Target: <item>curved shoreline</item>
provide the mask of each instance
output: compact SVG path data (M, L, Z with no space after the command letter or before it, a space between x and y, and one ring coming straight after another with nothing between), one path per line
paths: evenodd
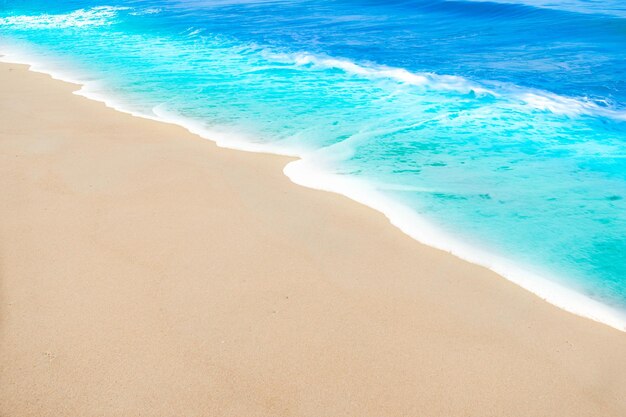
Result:
M392 226L382 214L342 196L294 185L280 170L291 159L222 149L180 127L133 117L71 93L77 88L17 65L0 64L0 79L4 100L0 104L0 186L1 276L0 307L0 407L3 415L24 417L57 415L106 416L302 416L357 415L363 417L434 415L621 417L625 413L626 341L624 333L562 311L490 271L419 243Z
M158 114L157 109L153 109L152 114L141 113L127 109L113 98L102 95L86 81L77 79L62 73L47 69L45 65L34 61L31 57L18 55L0 51L0 62L28 65L30 71L46 74L57 80L77 84L80 88L73 93L105 105L110 108L136 117L179 126L194 134L211 141L224 148L248 152L272 154L299 158L287 164L283 170L286 176L293 182L304 187L336 193L347 197L354 201L379 211L387 217L392 225L419 242L447 252L464 260L489 269L511 282L534 294L543 300L573 314L605 324L622 332L626 332L626 313L558 283L554 280L530 272L508 260L466 245L434 227L425 220L397 203L385 198L355 179L347 179L322 172L307 164L306 155L286 153L279 148L264 144L251 143L242 138L238 139L229 134L206 130L199 122L164 113Z

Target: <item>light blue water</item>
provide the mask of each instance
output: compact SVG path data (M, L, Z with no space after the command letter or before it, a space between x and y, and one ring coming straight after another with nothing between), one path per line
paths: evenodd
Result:
M40 69L85 83L85 95L105 100L121 109L182 124L228 146L298 155L303 159L287 167L286 172L297 183L341 192L385 212L396 225L418 239L494 269L562 307L624 329L626 324L626 4L619 0L507 0L502 2L417 0L406 1L172 0L70 0L65 2L0 0L0 50L9 60L35 63Z

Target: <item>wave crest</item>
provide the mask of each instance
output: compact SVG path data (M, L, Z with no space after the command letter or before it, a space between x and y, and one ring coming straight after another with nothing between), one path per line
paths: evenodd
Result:
M501 83L485 81L481 83L477 83L460 76L413 72L406 69L367 63L359 63L346 59L316 55L308 53L275 53L267 51L263 51L266 58L293 65L298 68L335 69L353 75L370 79L388 79L403 84L419 87L433 91L444 91L481 96L492 96L509 103L526 106L531 110L547 112L570 117L581 116L598 116L621 121L626 121L626 111L601 106L594 102L586 99L562 96L550 92Z
M65 14L51 14L29 15L23 15L0 17L0 26L11 26L18 29L55 29L77 27L100 26L107 26L116 23L116 19L119 10L128 10L128 7L99 6L88 9L81 9Z

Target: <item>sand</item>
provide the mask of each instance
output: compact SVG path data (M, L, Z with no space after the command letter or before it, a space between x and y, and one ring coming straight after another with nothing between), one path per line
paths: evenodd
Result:
M1 64L0 79L0 416L273 416L377 416L603 416L626 417L626 333L562 311L490 271L414 241L389 224L383 215L337 195L295 186L281 173L287 158L222 149L178 127L133 117L71 93L79 88L17 65Z

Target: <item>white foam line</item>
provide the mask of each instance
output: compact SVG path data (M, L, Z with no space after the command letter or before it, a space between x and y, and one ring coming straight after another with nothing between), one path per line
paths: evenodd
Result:
M113 18L117 16L117 11L128 10L128 7L99 6L88 9L81 9L65 14L53 14L25 15L0 17L0 25L26 27L30 29L40 29L61 28L110 25L114 23Z
M323 56L319 56L307 53L282 54L265 51L264 54L267 58L279 61L292 63L298 67L302 67L310 65L320 68L330 68L342 70L346 73L372 79L391 79L404 84L444 91L455 91L463 93L472 93L497 96L495 92L486 89L462 77L429 73L415 73L402 68L371 64L365 65L358 64L350 60Z
M626 121L626 112L614 110L602 107L595 103L578 99L556 95L546 92L529 90L531 91L519 92L515 96L528 105L536 109L567 116L588 115L599 115L604 117L622 121Z
M315 55L307 53L280 54L264 51L265 56L279 61L291 63L298 67L311 66L321 68L330 68L337 69L349 74L371 79L390 79L403 84L430 89L436 91L453 91L465 94L472 92L479 95L489 95L500 99L524 104L533 109L571 117L582 115L596 115L621 121L626 121L626 111L607 108L589 100L562 96L545 91L529 88L522 88L502 82L486 82L491 88L479 85L465 78L458 76L411 72L406 69L373 64L361 65L349 60Z
M608 325L622 331L626 331L626 313L597 301L546 278L523 269L508 260L470 246L441 231L416 213L412 209L385 196L370 184L355 178L322 171L306 158L289 163L283 171L294 183L311 188L337 193L374 209L384 214L392 224L414 239L429 246L445 251L471 263L485 267L506 278L510 281L530 291L544 300L567 311Z
M626 332L626 313L602 303L537 274L526 271L508 260L469 246L439 230L426 220L407 207L390 199L365 182L358 179L322 171L312 163L305 153L288 152L270 145L250 142L246 137L234 137L228 132L208 129L200 122L174 115L159 107L152 109L151 114L128 109L119 102L100 93L96 82L82 80L78 77L57 71L47 69L45 65L23 54L1 51L0 62L29 65L31 71L48 74L54 79L81 85L75 94L103 103L108 107L134 116L181 126L190 132L212 141L221 147L252 152L286 155L301 158L287 164L284 169L285 175L296 184L311 188L340 194L383 213L391 223L412 238L424 244L447 252L469 262L485 267L565 311L603 323L618 330Z
M197 120L184 117L168 111L164 106L156 106L148 112L129 108L119 101L103 93L97 81L89 80L77 74L66 71L54 70L42 62L36 60L27 54L5 49L0 52L0 62L25 65L29 65L29 71L48 75L53 79L78 85L79 89L72 93L94 101L100 102L111 109L137 117L179 126L192 133L214 142L220 147L251 152L273 154L292 157L302 157L301 153L294 151L287 151L279 147L268 144L256 142L242 134L237 135L230 131L221 130L217 128L209 128Z

